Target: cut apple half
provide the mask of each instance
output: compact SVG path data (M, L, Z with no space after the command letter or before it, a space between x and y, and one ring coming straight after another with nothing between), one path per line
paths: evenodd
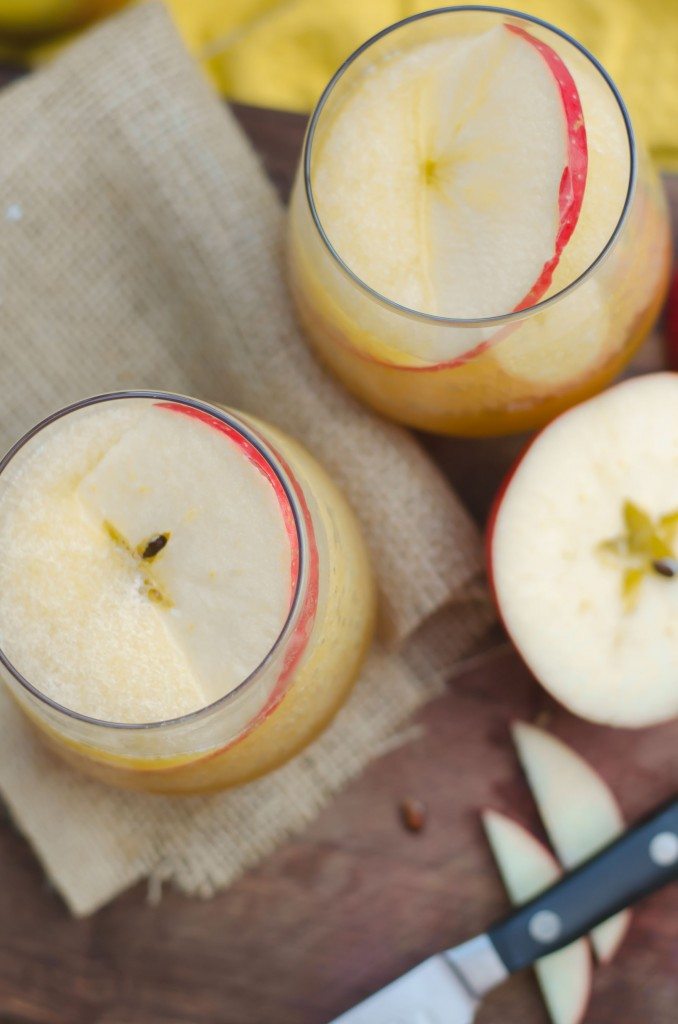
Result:
M562 870L547 848L519 823L502 813L492 810L482 812L482 822L509 899L515 905L522 905L556 882L562 876ZM588 940L583 937L561 950L548 955L536 962L535 971L549 1015L554 1024L579 1024L583 1019L590 996L592 980L592 965Z
M624 830L624 821L618 804L610 788L596 771L573 749L543 729L523 722L516 722L512 727L512 734L518 755L547 833L557 857L566 869L572 869L596 853L619 835ZM624 910L592 930L590 936L598 961L608 963L613 958L625 936L631 920L631 910Z
M319 217L335 250L356 275L376 291L401 305L440 316L471 319L500 315L534 305L549 289L555 268L577 225L586 186L588 155L584 118L576 84L561 57L546 43L516 25L500 24L482 33L454 38L442 38L387 57L360 80L318 139L313 162L313 189ZM469 331L450 328L416 337L416 368L424 370L465 361L496 341L496 328L474 333L473 351L469 351ZM413 344L412 331L388 336L388 344L408 354ZM383 352L367 352L368 357L384 362Z
M499 493L488 529L488 568L500 615L512 640L534 675L555 697L576 714L599 723L629 727L647 726L678 716L678 402L678 374L660 373L627 381L561 415L535 438Z

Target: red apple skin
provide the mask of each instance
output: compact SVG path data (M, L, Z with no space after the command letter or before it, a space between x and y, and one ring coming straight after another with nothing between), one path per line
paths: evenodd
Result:
M669 370L678 371L678 271L674 271L669 291L666 310L665 348L666 362Z
M561 254L576 226L584 199L588 164L588 146L582 106L574 80L560 56L546 44L519 26L504 24L507 30L519 36L537 49L552 73L560 92L567 126L568 156L561 179L558 199L559 213L559 228L556 238L554 255L544 266L539 276L526 296L517 303L512 312L530 308L540 300L550 285ZM412 366L389 362L357 349L342 338L340 342L367 361L410 373L434 373L463 365L479 356L513 331L518 324L510 322L487 339L468 351L450 360L430 365Z

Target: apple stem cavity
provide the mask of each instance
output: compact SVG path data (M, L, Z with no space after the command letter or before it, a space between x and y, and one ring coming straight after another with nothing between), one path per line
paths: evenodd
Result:
M598 544L598 551L603 555L610 555L623 562L622 587L622 599L627 612L633 611L637 605L643 580L652 572L665 578L672 578L678 575L678 559L673 551L672 544L678 521L678 513L674 511L660 516L655 521L642 507L627 499L623 505L624 533Z

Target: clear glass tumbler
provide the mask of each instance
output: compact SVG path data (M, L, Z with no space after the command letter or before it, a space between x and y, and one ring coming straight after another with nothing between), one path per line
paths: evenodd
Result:
M91 776L125 788L174 793L208 791L243 783L273 769L298 752L324 729L350 692L371 639L375 613L375 591L367 552L353 513L330 477L301 445L277 429L248 416L182 396L140 391L99 396L63 409L37 425L16 444L0 463L0 496L44 438L64 420L85 417L98 405L173 403L200 417L210 417L246 441L261 467L288 500L298 543L298 564L290 611L281 633L257 668L229 693L207 706L173 720L136 724L97 720L58 704L13 665L4 650L0 650L0 674L19 706L59 755Z
M289 278L300 321L317 353L353 393L387 417L423 430L460 435L493 435L525 430L541 425L563 409L600 390L624 367L653 325L665 296L670 252L667 212L661 185L643 149L635 139L628 113L612 80L592 55L567 34L540 20L502 8L462 7L434 10L393 25L364 44L339 69L326 88L310 120L291 203L288 238ZM615 130L625 149L623 168L617 160L614 172L621 184L620 213L604 244L574 278L558 290L555 282L536 303L475 319L430 314L371 287L334 245L332 230L321 218L316 192L325 144L336 120L366 78L385 62L422 44L480 32L501 24L550 47L578 83L585 123L589 112L589 178L596 174L597 190L606 188L605 131ZM333 155L334 205L347 209L355 192L347 162L334 148ZM589 198L585 192L578 226L584 231L595 225L597 196L593 187ZM368 184L376 200L370 223L378 233L381 183L377 178ZM376 122L371 128L376 137L386 126ZM452 352L451 357L425 355L431 353Z

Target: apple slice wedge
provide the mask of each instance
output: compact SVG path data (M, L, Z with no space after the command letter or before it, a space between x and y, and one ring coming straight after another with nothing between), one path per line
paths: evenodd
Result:
M568 870L577 866L617 837L624 830L624 821L618 804L610 788L596 771L574 750L548 732L531 724L517 722L512 725L512 735L518 755L550 841L561 864ZM590 936L598 960L602 963L610 963L627 932L631 919L631 910L624 910L592 930Z
M501 619L516 647L538 680L563 704L578 715L603 724L639 728L678 716L678 431L678 374L660 373L631 379L562 414L535 438L500 491L488 527L488 569Z
M485 810L482 814L482 823L509 898L515 906L525 903L561 878L562 870L548 849L517 821L495 810ZM544 957L535 964L535 971L549 1015L554 1024L579 1024L583 1019L590 996L592 980L592 964L588 939L582 938L559 951Z

